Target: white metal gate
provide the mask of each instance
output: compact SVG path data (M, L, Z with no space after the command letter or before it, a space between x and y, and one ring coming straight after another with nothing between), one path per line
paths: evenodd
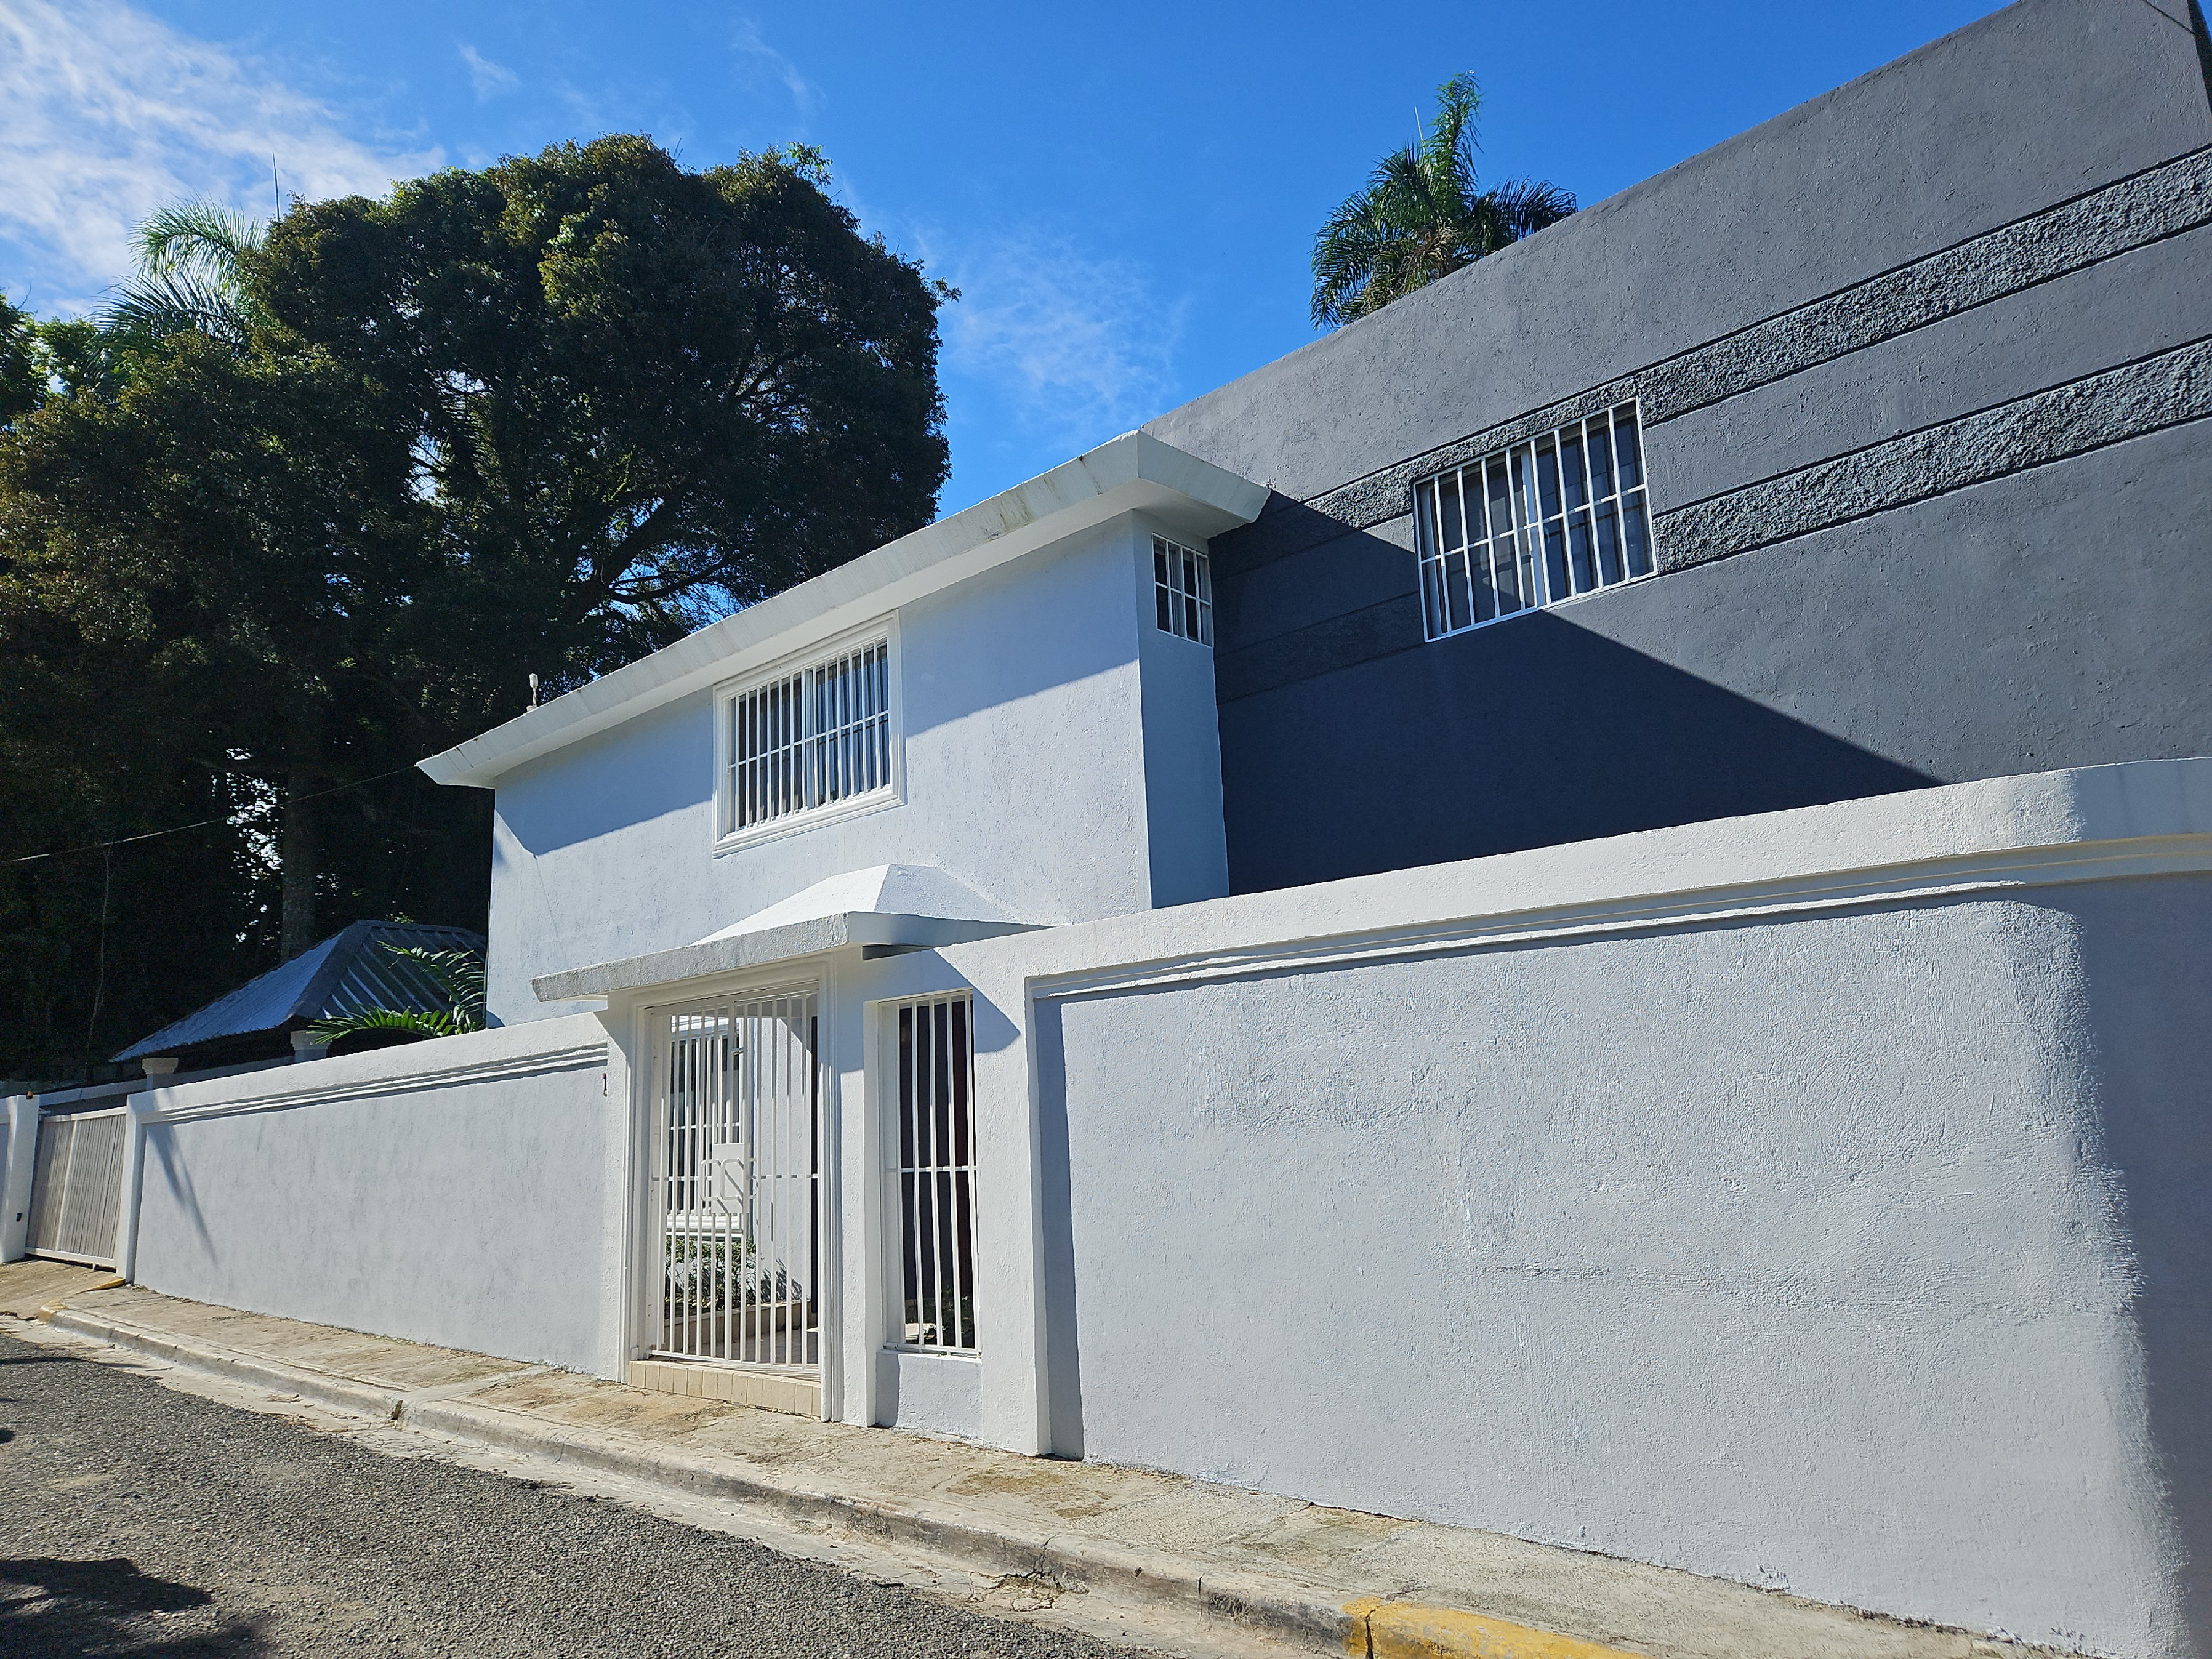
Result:
M815 992L801 989L735 996L656 1014L649 1214L656 1218L662 1293L650 1349L656 1356L812 1370L820 1364L823 1131Z
M29 1254L113 1268L126 1133L126 1109L118 1108L79 1114L44 1117L38 1127L27 1244Z

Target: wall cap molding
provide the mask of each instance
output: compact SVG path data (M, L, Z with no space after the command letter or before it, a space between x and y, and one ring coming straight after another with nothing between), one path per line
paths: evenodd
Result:
M1024 976L1032 999L1066 999L1114 990L1421 955L1557 942L1638 931L1741 925L1775 917L1995 895L2093 882L2212 872L2212 757L2130 763L1989 780L1656 830L1202 902L951 948L944 954L964 973L1014 970Z
M143 1091L131 1098L131 1111L139 1123L149 1125L381 1098L469 1085L602 1066L609 1063L609 1043L604 1029L593 1015L576 1015L307 1064L299 1068L282 1067L236 1079ZM475 1052L456 1054L456 1045L465 1045Z

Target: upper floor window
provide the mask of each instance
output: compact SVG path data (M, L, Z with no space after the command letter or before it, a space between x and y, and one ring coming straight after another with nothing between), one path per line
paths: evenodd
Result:
M894 797L896 787L890 639L881 634L840 647L802 665L781 667L765 678L726 690L720 701L721 768L720 830L726 838L806 814L818 814Z
M1212 605L1207 556L1155 535L1153 544L1157 625L1160 629L1209 647L1212 642Z
M1654 567L1637 406L1629 402L1422 483L1415 487L1416 536L1426 635L1431 641L1526 610L1650 574Z

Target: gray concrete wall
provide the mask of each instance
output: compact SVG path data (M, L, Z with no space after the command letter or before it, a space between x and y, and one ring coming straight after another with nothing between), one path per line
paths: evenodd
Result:
M2212 591L2212 100L2186 12L2125 0L2027 0L1739 137L1152 423L1158 435L1275 488L1261 522L1214 539L1224 799L1232 887L1245 890L2039 768L2185 755L2212 747L2212 680L2194 668ZM1631 397L1643 406L1661 574L1547 611L1423 644L1408 491L1414 479ZM1362 811L1314 823L1320 779L1346 781Z
M2212 879L2198 874L2048 889L2023 902L1978 897L1237 977L1042 1003L1036 1032L1044 1133L1056 1445L1062 1451L1661 1562L1827 1600L2106 1653L2178 1656L2201 1650L2212 1538L2212 1258L2202 1218L2212 1177L2212 983L2203 972Z
M587 1371L600 1370L620 1300L608 1260L610 1170L622 1168L622 1146L610 1136L604 1053L597 1023L582 1017L515 1032L493 1031L139 1096L153 1115L143 1123L135 1278L148 1288L180 1297Z

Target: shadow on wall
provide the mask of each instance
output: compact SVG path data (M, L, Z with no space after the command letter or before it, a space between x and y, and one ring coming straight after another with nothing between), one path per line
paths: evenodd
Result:
M1934 786L1944 781L1887 758L1577 625L1559 612L1544 611L1238 699L1221 708L1225 822L1232 892L1255 891ZM1357 832L1347 833L1347 808L1356 811Z
M219 1253L209 1229L189 1171L183 1167L180 1152L176 1144L176 1126L170 1124L147 1125L142 1141L141 1162L149 1156L158 1164L165 1186L176 1206L187 1216L210 1263L215 1261ZM146 1197L143 1177L137 1200L142 1218Z
M2063 907L2081 917L2082 963L2096 1037L2105 1161L2118 1177L2136 1275L2133 1310L2142 1345L2150 1432L2185 1571L2185 1610L2196 1651L2212 1653L2212 976L2206 972L2207 941L2212 939L2212 878L2179 876L2144 883L2105 884L2081 889Z
M709 700L693 697L588 739L500 781L498 809L507 830L526 851L537 856L709 801L714 789L714 732Z
M1065 1085L1066 1066L1060 1002L1043 997L1035 1003L1031 1035L1036 1077L1045 1084L1038 1091L1042 1294L1044 1301L1044 1361L1049 1455L1078 1461L1085 1455L1071 1185L1071 1162Z

